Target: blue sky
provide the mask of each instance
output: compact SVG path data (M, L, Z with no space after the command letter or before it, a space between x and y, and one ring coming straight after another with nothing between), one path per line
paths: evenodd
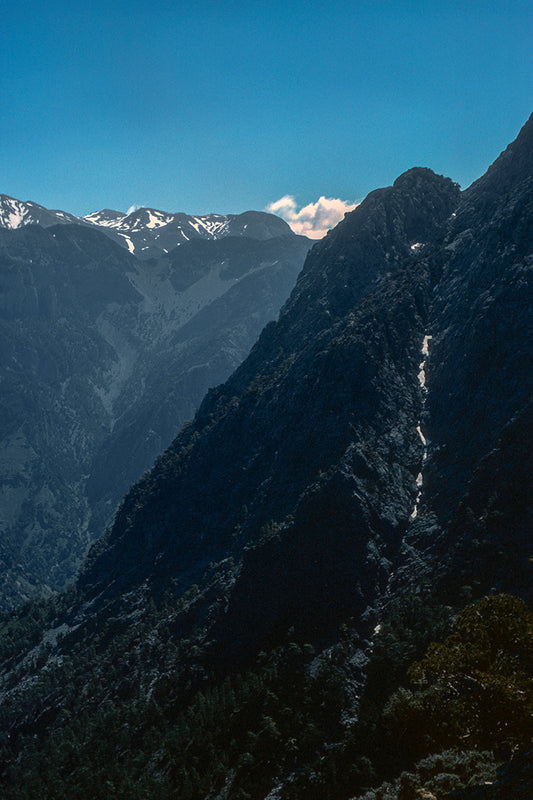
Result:
M468 186L515 136L533 109L533 5L530 0L476 2L371 0L258 2L143 2L124 0L45 3L19 0L3 10L0 34L0 192L82 215L105 206L125 211L133 204L189 213L232 212L263 208L289 194L297 207L317 202L320 196L354 202L379 186L390 184L402 171L416 165L427 166Z

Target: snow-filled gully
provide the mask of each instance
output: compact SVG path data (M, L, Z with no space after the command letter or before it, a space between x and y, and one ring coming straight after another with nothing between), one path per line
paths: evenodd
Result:
M425 405L425 397L427 390L426 384L425 367L427 358L429 354L429 342L433 336L426 334L424 337L421 350L422 359L419 366L418 380L423 393L422 402L422 410ZM416 483L418 491L414 507L410 517L414 520L418 514L418 508L422 492L423 478L422 470L420 471L416 479ZM424 448L422 459L422 467L427 458L427 441L421 429L421 420L418 420L418 424L416 429Z
M416 428L417 433L423 445L423 451L421 469L416 479L416 483L418 491L413 510L410 515L411 520L415 520L418 515L418 509L422 493L423 479L422 471L424 463L427 459L427 451L428 441L424 435L421 428L421 419L419 419ZM422 394L422 398L421 417L422 417L425 405L427 391L425 369L427 358L429 354L429 343L432 338L430 334L425 334L422 342L421 353L422 359L419 365L418 379ZM379 634L382 624L378 615L378 620L369 643L370 653L374 646L375 637ZM388 597L391 586L396 574L395 570L391 569L388 577L387 588L383 597ZM378 602L377 610L378 614L382 610L381 603Z

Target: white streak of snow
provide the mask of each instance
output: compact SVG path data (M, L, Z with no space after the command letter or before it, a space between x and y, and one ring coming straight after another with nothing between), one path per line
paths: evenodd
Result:
M426 360L429 354L429 342L432 336L427 333L423 339L421 350L422 359L419 365L418 379L420 386L423 391L422 406L425 406L425 395L427 391L425 370ZM418 491L413 510L411 514L411 519L415 519L418 515L418 510L420 499L422 494L423 478L422 472L419 472L416 479L416 484ZM423 446L422 464L427 460L427 450L428 442L421 429L421 420L419 421L416 429ZM413 244L412 249L415 247Z
M167 215L160 212L154 211L147 209L146 212L148 214L149 220L147 224L146 222L146 227L150 229L158 228L166 225L172 221L172 215Z
M130 237L125 234L120 233L119 235L124 238L125 241L127 246L130 253L134 253L135 249Z
M423 355L427 357L429 354L429 340L433 339L432 335L427 335L427 333L424 337L423 341L422 350L421 349L422 355Z

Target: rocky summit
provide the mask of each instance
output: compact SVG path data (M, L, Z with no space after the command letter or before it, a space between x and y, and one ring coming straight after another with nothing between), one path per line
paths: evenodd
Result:
M311 251L277 322L267 324L249 355L225 383L208 390L196 414L123 499L113 524L92 548L75 585L66 593L21 609L2 620L2 788L4 797L88 797L286 800L398 800L452 797L530 797L533 702L531 588L531 337L531 272L533 264L533 116L483 177L462 193L456 183L425 168L410 169L387 188L374 191ZM124 285L117 266L117 292ZM515 758L502 772L497 764Z

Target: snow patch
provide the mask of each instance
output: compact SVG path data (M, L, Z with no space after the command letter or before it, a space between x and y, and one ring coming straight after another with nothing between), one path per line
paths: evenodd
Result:
M98 212L93 212L83 217L82 219L92 224L103 227L115 228L119 228L126 217L124 213L117 212L116 216L112 217L106 217L102 211L96 211Z
M425 368L426 358L429 354L429 340L433 337L430 335L425 335L422 346L421 353L424 357L419 365L419 369L418 378L421 388L426 389L426 379Z
M221 215L212 214L202 217L194 217L190 218L190 224L199 234L203 231L213 238L215 238L222 233L227 226L228 222L228 217Z
M166 225L172 221L172 215L167 215L160 212L145 209L149 219L145 226L150 229L158 228Z
M416 429L418 433L420 438L423 445L426 446L427 442L426 437L425 439L424 435L421 430L420 421Z
M125 234L119 233L119 234L125 241L128 249L130 253L134 253L135 249L133 242L132 242L130 237Z
M419 364L418 381L423 393L422 400L422 409L425 405L427 389L426 384L426 375L425 370L426 360L429 355L429 343L432 338L430 334L425 334L423 340L421 350L422 359ZM423 474L421 470L416 477L416 484L418 491L413 510L410 516L413 521L418 515L418 509L422 493L423 479ZM427 459L427 453L428 441L421 429L421 420L419 420L416 429L423 446L422 465Z
M4 197L0 206L0 227L11 229L15 229L25 224L25 220L30 217L30 212L27 205L19 201L12 198ZM31 218L27 220L31 222Z

